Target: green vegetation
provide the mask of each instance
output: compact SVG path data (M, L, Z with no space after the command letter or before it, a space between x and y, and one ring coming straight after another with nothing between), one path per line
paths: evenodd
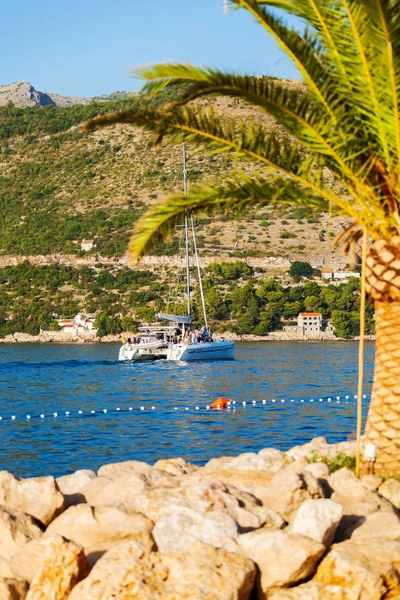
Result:
M314 451L311 456L311 462L315 463L320 462L326 463L331 473L339 470L343 468L347 468L355 472L356 462L356 456L349 456L341 452L336 455L336 457L330 460L323 457L320 457L316 451Z
M96 268L59 265L33 266L26 261L18 265L0 269L0 337L19 331L36 335L42 330L57 330L56 318L71 317L80 312L95 314L100 335L115 334L128 329L132 331L142 322L153 322L158 311L163 310L176 313L185 312L185 285L183 273L161 269L154 271L124 267L105 268L99 263ZM351 337L359 333L359 296L355 294L359 286L359 279L353 278L346 284L321 286L315 281L304 281L300 284L264 277L263 270L253 270L244 260L229 263L213 262L205 269L204 288L208 313L213 332L233 331L242 334L264 335L296 321L298 313L305 310L322 312L324 318L331 319L340 337ZM193 318L200 325L198 289L193 271ZM374 332L373 309L370 303L367 307L367 333Z

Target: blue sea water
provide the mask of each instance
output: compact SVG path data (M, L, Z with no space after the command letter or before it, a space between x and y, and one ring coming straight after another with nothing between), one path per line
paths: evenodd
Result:
M116 361L119 347L113 344L61 345L36 345L20 344L0 346L0 419L1 452L0 467L22 476L52 475L57 476L82 468L96 469L104 463L134 459L153 462L161 458L182 456L200 465L211 458L274 447L285 449L322 435L332 442L344 440L354 433L356 425L355 394L357 390L357 344L353 342L305 343L269 343L237 344L236 361L190 364L165 362L127 364ZM369 397L372 382L374 343L366 343L364 393ZM225 396L236 400L235 410L213 411L204 408L219 396ZM365 401L365 417L369 399Z

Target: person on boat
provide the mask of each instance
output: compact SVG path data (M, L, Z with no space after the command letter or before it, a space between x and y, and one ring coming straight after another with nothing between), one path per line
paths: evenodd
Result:
M201 337L203 342L207 341L209 335L207 329L205 325L203 325L201 329Z
M131 338L128 338L126 342L123 347L125 351L131 351L133 349L132 346L132 342Z

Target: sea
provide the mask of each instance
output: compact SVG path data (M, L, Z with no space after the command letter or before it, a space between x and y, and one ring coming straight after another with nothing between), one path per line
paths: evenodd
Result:
M80 469L97 469L103 464L134 459L151 463L163 458L181 457L200 465L215 457L237 455L244 452L257 452L263 448L274 447L284 450L322 435L331 443L353 438L356 427L356 407L358 346L357 342L277 342L237 344L235 361L180 363L161 361L150 363L122 363L118 361L118 344L17 344L0 346L0 433L1 439L0 470L7 470L23 477L45 475L59 476ZM366 342L363 411L365 421L371 390L374 355L374 342ZM230 409L216 411L208 407L219 397L231 398L232 402Z

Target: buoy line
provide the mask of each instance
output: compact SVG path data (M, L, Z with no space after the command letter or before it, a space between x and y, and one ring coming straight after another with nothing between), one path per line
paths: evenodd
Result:
M347 395L342 397L338 396L311 398L291 398L285 399L281 398L277 398L247 401L237 401L233 400L229 402L223 407L209 405L203 406L198 405L192 406L184 406L186 405L167 407L169 406L144 405L136 406L110 408L105 408L97 410L77 410L47 413L18 415L14 414L4 416L0 415L0 422L30 422L36 420L67 418L68 419L93 417L117 413L131 413L131 414L156 411L160 413L172 414L178 411L191 412L234 412L238 409L255 408L261 408L270 405L294 404L327 403L333 405L342 404L349 404L353 400L357 400L357 395ZM367 394L363 394L363 399L367 398Z

